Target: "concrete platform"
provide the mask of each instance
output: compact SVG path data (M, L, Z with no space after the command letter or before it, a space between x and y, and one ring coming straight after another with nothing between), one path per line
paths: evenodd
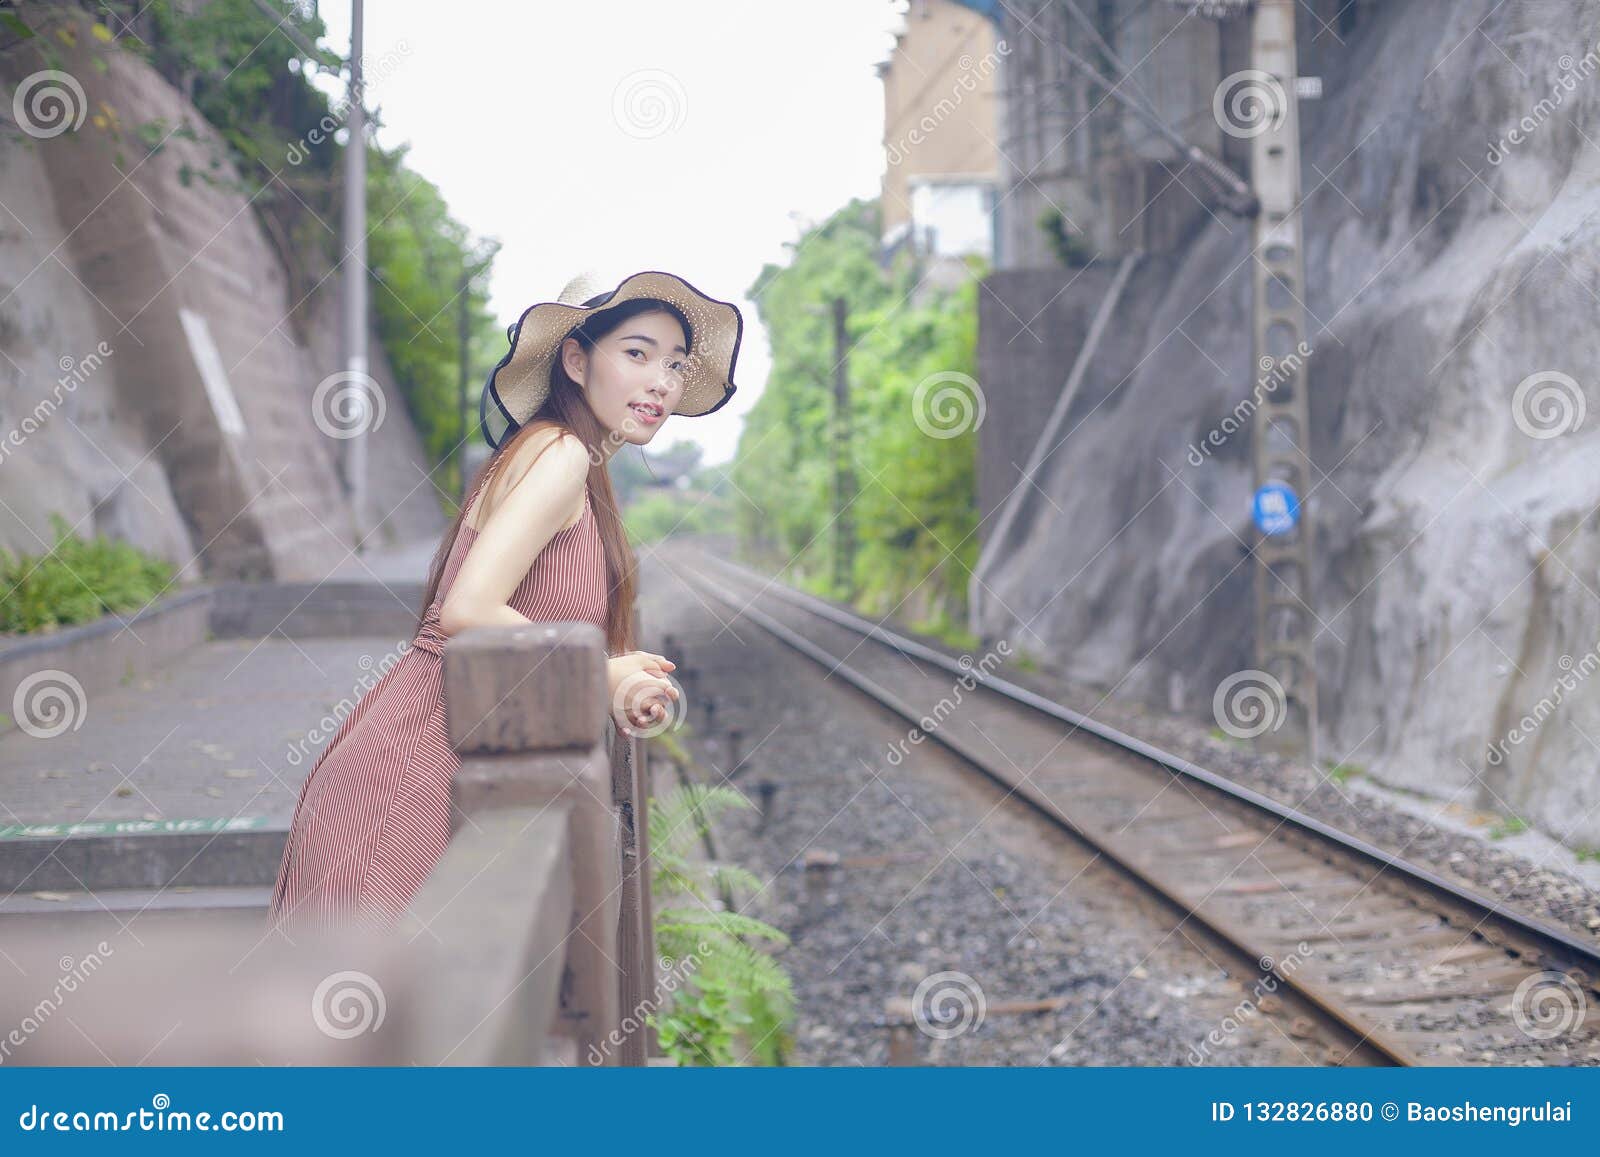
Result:
M301 785L319 753L361 696L400 658L399 638L372 637L219 639L192 648L173 661L129 683L86 695L79 728L41 739L16 727L0 734L0 892L118 887L253 885L271 882Z
M80 727L49 738L37 738L15 728L0 736L0 818L7 826L1 840L24 824L67 824L85 821L189 818L260 819L272 826L286 826L305 775L343 716L400 656L398 640L381 638L217 640L195 648L146 678L87 698Z
M57 838L28 838L0 841L0 901L20 893L48 892L57 894L108 889L176 886L204 888L271 885L283 857L287 825L250 831L122 836L64 836Z
M40 907L22 907L22 898L14 898L0 905L0 940L11 941L24 938L58 945L67 956L80 958L102 939L118 951L144 947L146 937L163 937L170 928L213 935L226 931L239 936L246 945L266 930L269 889L259 889L259 902L249 894L202 890L186 893L169 890L161 892L103 892L93 896L78 896L70 903L26 902Z
M267 886L204 888L178 886L169 888L107 889L90 892L48 892L43 895L22 893L0 898L0 918L22 916L69 916L82 913L123 916L123 924L147 913L180 913L185 911L229 909L260 913L263 919L271 897L272 888Z

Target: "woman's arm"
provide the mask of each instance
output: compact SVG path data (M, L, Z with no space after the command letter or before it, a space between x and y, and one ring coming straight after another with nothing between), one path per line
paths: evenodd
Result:
M551 538L571 519L573 510L581 504L590 463L587 450L575 436L563 435L540 454L536 444L526 444L506 466L511 487L490 514L467 554L440 611L440 630L448 637L469 626L517 625L531 622L507 603ZM521 457L532 458L531 465L520 464Z

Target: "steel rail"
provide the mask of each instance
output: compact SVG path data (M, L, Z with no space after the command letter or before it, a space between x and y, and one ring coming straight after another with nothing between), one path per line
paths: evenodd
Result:
M702 557L745 580L759 582L777 597L910 657L932 664L957 675L970 676L991 691L1086 732L1122 750L1131 752L1331 844L1359 859L1398 874L1440 898L1469 907L1486 919L1492 918L1575 958L1591 971L1591 978L1600 977L1600 946L1550 922L1505 908L1501 899L1471 889L1205 768L1068 708L1023 687L961 663L942 652L728 561L708 554Z
M1254 961L1273 960L1271 972L1286 988L1334 1024L1341 1034L1354 1040L1345 1056L1363 1049L1384 1064L1415 1067L1423 1063L1411 1049L1391 1040L1343 1002L1280 970L1273 954L1252 942L1246 932L1213 913L1204 913L1139 864L1130 847L1108 837L1085 830L1073 818L1025 779L1017 780L963 742L938 730L925 734L1110 863L1113 867L1181 914L1182 921L1193 921L1235 952ZM694 580L710 595L787 646L826 668L891 712L920 727L920 716L892 693L779 621L759 610L696 569L688 568Z

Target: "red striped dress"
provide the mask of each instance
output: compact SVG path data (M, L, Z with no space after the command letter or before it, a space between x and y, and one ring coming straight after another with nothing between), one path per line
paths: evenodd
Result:
M446 638L439 626L440 608L478 532L463 522L447 559L436 595L407 651L360 700L319 757L302 786L270 907L269 923L313 928L354 919L370 926L385 926L403 912L447 845L450 833L450 789L459 761L446 736L442 653ZM585 620L605 629L608 589L603 550L587 491L580 521L555 533L507 603L533 621Z

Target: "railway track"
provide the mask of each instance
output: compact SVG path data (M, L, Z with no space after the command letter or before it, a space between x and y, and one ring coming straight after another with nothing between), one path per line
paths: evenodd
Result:
M909 724L908 739L885 758L905 760L921 742L937 742L1215 937L1255 961L1351 1044L1341 1063L1434 1064L1600 1064L1600 947L1560 927L1505 909L1495 898L1480 894L1180 758L1072 711L998 676L992 658L950 655L711 555L677 554L674 569L738 617L803 654Z

